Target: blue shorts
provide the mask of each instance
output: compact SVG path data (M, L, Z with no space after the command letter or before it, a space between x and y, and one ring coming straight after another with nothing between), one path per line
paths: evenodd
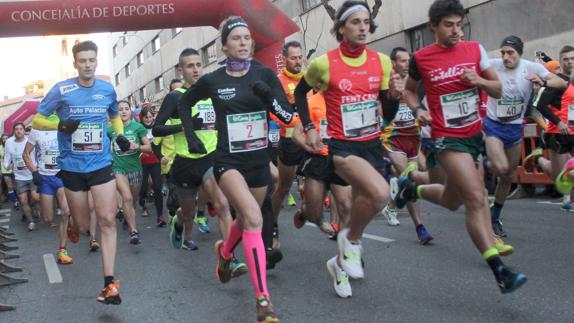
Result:
M503 142L505 150L506 149L510 148L522 142L523 128L524 128L523 124L503 124L490 119L491 118L486 117L483 121L483 128L484 132L487 137L493 137L498 139Z
M37 191L39 194L43 194L53 196L55 196L58 190L59 189L64 187L63 184L62 180L58 177L54 175L55 176L49 176L40 174L42 178L42 182L41 184L37 186Z

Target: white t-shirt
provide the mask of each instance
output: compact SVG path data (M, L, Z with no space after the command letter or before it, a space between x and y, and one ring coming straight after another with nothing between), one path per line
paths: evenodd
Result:
M59 154L57 134L57 131L43 131L32 129L28 139L29 143L35 146L37 153L38 170L40 174L47 176L55 176L60 170L57 161Z
M521 59L518 65L515 69L507 69L504 65L502 59L490 59L491 65L496 71L499 79L502 85L502 96L499 100L488 96L487 109L487 116L492 120L503 123L516 124L522 124L524 116L532 91L532 83L525 78L532 73L544 79L550 74L541 64Z
M13 172L16 180L32 180L32 175L31 171L27 168L22 156L27 142L28 141L26 137L21 141L17 142L14 137L10 137L6 142L5 146L4 165L7 168L11 163L13 166ZM35 158L35 154L34 149L31 154L32 162L36 164Z

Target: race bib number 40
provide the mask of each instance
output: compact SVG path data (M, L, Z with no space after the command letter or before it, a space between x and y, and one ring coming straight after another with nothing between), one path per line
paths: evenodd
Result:
M440 100L443 114L445 127L450 128L462 128L475 122L480 120L478 109L480 102L477 88L440 96Z
M95 122L81 122L77 130L72 134L72 150L75 152L98 152L103 150L103 127L101 123Z
M502 122L510 122L521 118L524 110L524 101L521 97L520 99L505 99L497 100L496 117Z
M267 124L266 111L259 111L257 112L228 115L227 118L227 125L229 140L229 149L231 153L247 152L267 148L268 144Z
M358 103L341 105L341 112L343 129L345 137L352 138L364 137L378 132L379 128L378 105L377 101L365 101Z

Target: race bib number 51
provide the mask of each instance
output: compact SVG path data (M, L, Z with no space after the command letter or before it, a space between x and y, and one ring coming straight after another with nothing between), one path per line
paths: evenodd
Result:
M75 152L97 152L103 150L103 124L96 122L81 122L77 130L72 134L72 150Z
M229 149L231 153L235 153L252 151L267 148L268 144L267 124L266 111L259 111L257 112L228 115L227 118L227 125L229 140Z

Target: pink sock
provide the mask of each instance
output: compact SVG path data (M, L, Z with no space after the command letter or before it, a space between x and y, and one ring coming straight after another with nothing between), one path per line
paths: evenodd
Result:
M236 247L240 241L242 237L242 231L238 227L236 220L234 220L231 225L229 235L225 240L223 245L221 249L222 256L227 259L231 259L233 255L233 251Z
M266 255L261 233L261 229L254 231L243 230L243 238L244 256L245 256L251 280L255 290L256 297L263 295L270 297L267 289L266 272Z

